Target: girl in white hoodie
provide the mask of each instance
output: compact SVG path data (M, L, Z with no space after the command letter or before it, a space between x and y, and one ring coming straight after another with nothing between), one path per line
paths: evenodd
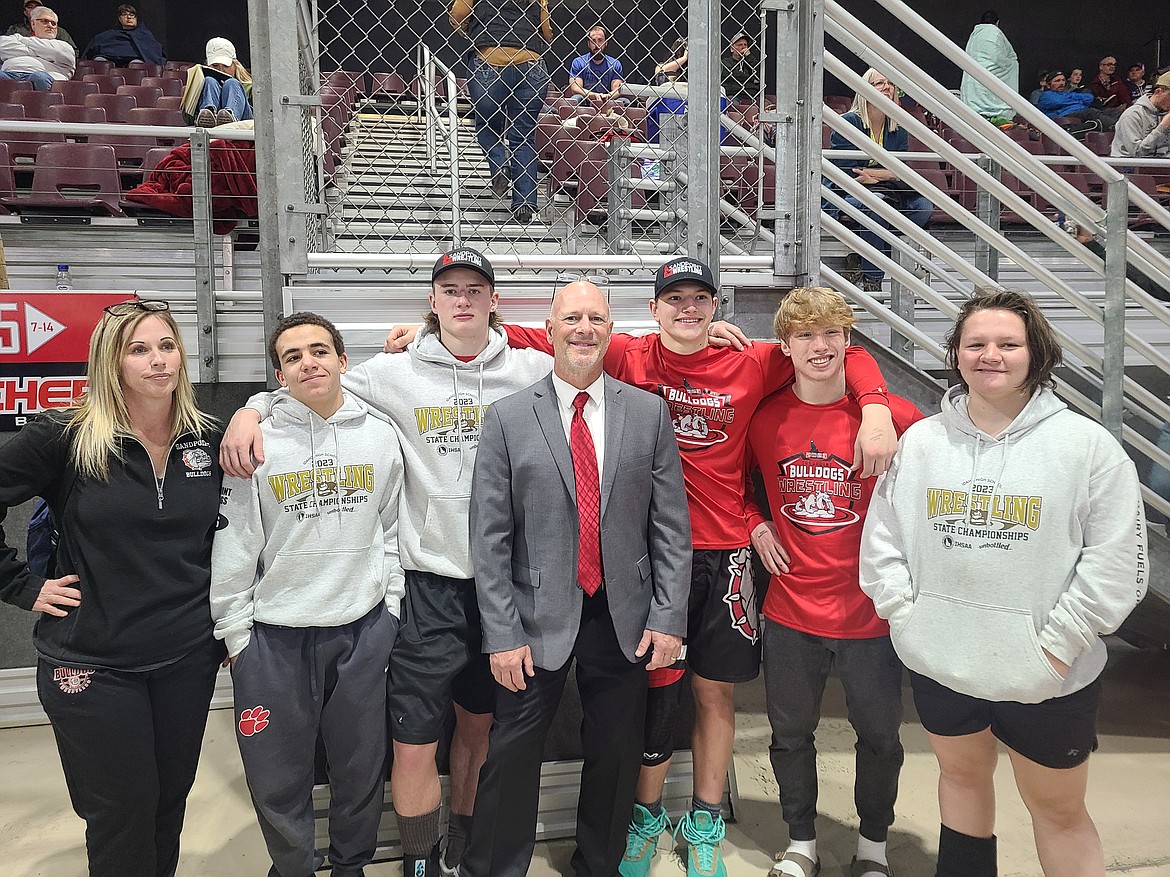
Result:
M1116 440L1098 424L1071 411L1052 393L1052 370L1061 361L1061 349L1040 309L1025 294L983 289L965 304L947 341L947 365L958 370L962 382L944 395L941 413L912 426L903 437L899 454L873 497L864 531L860 565L861 585L890 624L894 647L910 671L916 706L940 766L939 794L941 823L937 877L993 877L996 873L993 776L999 740L1008 747L1018 787L1030 812L1040 861L1048 877L1104 877L1103 851L1085 804L1088 754L1096 747L1096 715L1106 651L1099 637L1116 629L1146 593L1145 521L1135 467Z

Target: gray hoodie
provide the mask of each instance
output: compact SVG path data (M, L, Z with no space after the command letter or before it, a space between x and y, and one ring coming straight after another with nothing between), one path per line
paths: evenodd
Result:
M1048 389L1039 390L1001 436L992 437L974 426L968 416L966 391L953 386L943 398L941 413L914 425L904 435L894 464L877 487L864 526L860 565L861 587L874 601L879 615L889 620L894 646L906 666L958 692L993 701L1038 702L1077 691L1095 679L1105 666L1106 650L1099 636L1116 630L1147 592L1147 560L1144 518L1136 469L1117 441L1099 424L1072 412ZM1070 667L1063 680L1047 661L1043 649Z
M346 392L342 407L327 421L285 393L271 403L271 417L261 425L266 458L250 479L224 478L222 501L223 526L215 536L212 555L211 607L216 638L225 640L229 655L238 655L248 643L253 621L291 627L338 627L362 617L381 601L397 618L405 584L398 548L398 512L403 473L402 452L393 427L371 415L364 404Z
M530 385L551 372L552 358L543 352L508 348L505 332L491 329L488 346L470 362L461 362L444 347L437 336L423 329L404 354L379 354L343 375L344 387L386 416L398 431L405 463L404 488L399 517L399 539L403 568L462 579L472 578L468 524L471 483L483 414L489 404ZM253 396L246 405L267 417L272 400L288 393L284 390Z

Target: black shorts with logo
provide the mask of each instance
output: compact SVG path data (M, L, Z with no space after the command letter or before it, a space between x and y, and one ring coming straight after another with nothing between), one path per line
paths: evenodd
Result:
M727 550L702 549L693 551L691 588L689 602L686 665L699 676L709 680L735 683L749 681L758 677L761 660L760 615L752 569L752 551L746 547Z
M406 570L400 630L390 657L387 680L390 728L393 739L401 743L426 744L438 741L449 705L452 701L472 714L488 714L494 711L497 684L491 674L488 656L481 651L482 633L474 579L457 579L420 571Z
M923 726L929 733L946 737L973 734L990 727L993 735L1007 746L1037 764L1054 769L1069 769L1082 764L1097 747L1096 723L1101 691L1100 678L1074 693L1035 703L1021 703L1009 701L989 701L959 693L926 676L909 671L916 709Z

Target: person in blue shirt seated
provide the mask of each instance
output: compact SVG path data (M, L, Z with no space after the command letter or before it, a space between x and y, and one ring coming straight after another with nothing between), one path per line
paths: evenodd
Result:
M569 86L571 99L583 104L599 104L609 101L618 101L624 104L629 101L619 95L623 79L623 66L618 59L605 54L609 33L605 27L599 24L589 30L587 37L588 52L571 61Z
M1086 131L1095 130L1113 131L1121 110L1102 109L1092 92L1071 92L1067 90L1067 79L1063 71L1053 71L1049 75L1047 87L1040 95L1036 103L1037 107L1051 118L1068 127L1076 125L1076 132L1082 136Z

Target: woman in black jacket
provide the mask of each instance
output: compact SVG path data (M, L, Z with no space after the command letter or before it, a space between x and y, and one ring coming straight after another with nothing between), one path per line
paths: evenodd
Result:
M40 495L48 502L61 533L53 579L33 574L12 547L0 538L0 599L40 614L34 631L39 698L53 728L74 810L85 820L90 877L170 877L175 871L186 798L194 779L208 708L224 647L213 638L209 605L210 553L220 505L219 432L212 419L197 409L179 331L165 301L134 300L109 307L90 340L87 395L71 408L39 417L0 450L0 521L8 508Z

